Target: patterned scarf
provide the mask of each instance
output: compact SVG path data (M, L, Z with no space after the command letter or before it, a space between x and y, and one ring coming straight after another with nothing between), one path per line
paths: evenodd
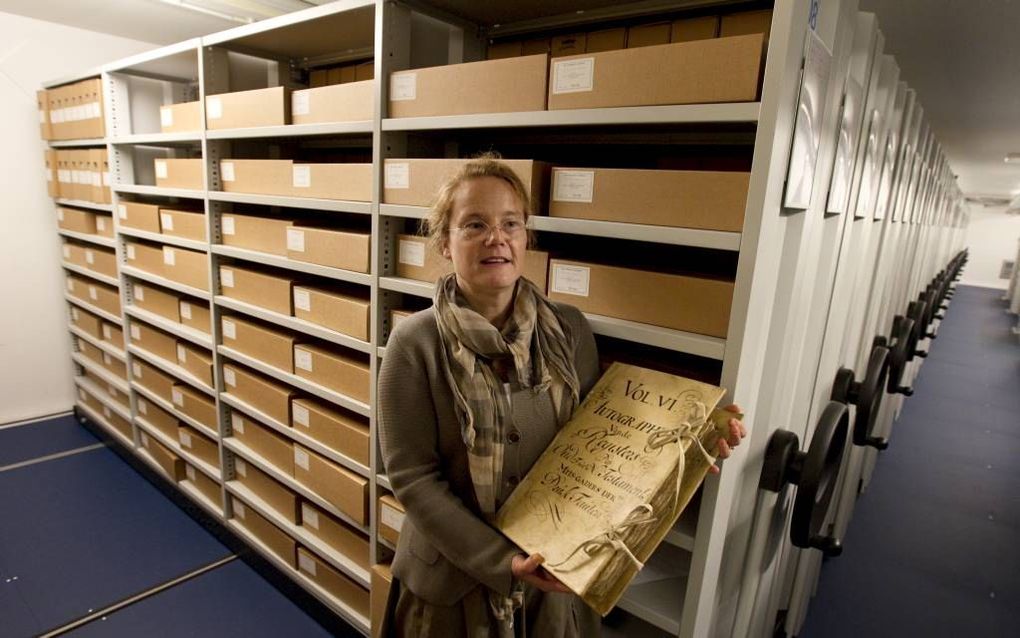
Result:
M442 346L441 353L443 369L454 395L455 409L468 455L471 478L480 508L490 522L494 519L503 471L505 437L510 425L510 394L490 363L497 358L511 358L522 387L530 387L535 394L549 390L559 427L569 419L579 400L579 383L572 356L576 337L556 307L529 281L522 277L518 280L512 312L501 331L472 309L457 287L455 274L438 280L434 300L435 314Z

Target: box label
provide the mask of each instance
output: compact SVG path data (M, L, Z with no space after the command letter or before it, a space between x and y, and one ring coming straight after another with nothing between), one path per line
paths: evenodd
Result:
M234 498L233 505L234 516L244 519L245 517L245 506L241 502Z
M180 390L176 389L172 389L172 400L173 404L183 408L184 402L184 398L183 394Z
M176 352L177 354L177 358L179 363L186 363L187 356L187 352L185 348L182 344L177 344Z
M305 236L303 231L298 229L288 228L287 231L287 246L288 250L296 252L305 252Z
M142 368L138 362L132 364L132 370L134 378L142 378Z
M294 304L296 309L310 312L311 310L310 294L307 290L295 289L294 292Z
M71 315L74 322L78 322L80 317L79 313L77 308L72 307L71 310Z
M63 209L58 208L57 211L57 216L58 222L63 222L64 220L64 213Z
M310 94L301 90L296 92L292 93L292 115L308 115L310 112Z
M160 107L160 119L161 127L168 127L173 126L173 112L171 108L167 106Z
M127 245L127 258L130 260L136 260L136 255L135 246L131 245Z
M112 328L108 325L104 324L102 328L102 332L104 340L112 340Z
M552 292L586 297L589 295L590 273L590 268L582 266L577 266L558 264L553 265L552 282Z
M110 174L107 170L102 173L102 182L104 187L109 187L111 183L110 180Z
M414 72L396 73L391 75L390 80L390 94L389 96L391 101L409 101L416 100L416 84L417 74Z
M106 418L109 419L113 416L108 406L103 406L103 413Z
M97 216L96 219L97 230L101 232L105 232L106 228L106 221L105 216Z
M88 397L84 390L80 388L79 388L78 392L79 398L83 401L88 402Z
M593 200L593 195L595 171L591 170L554 170L553 175L553 201L591 203Z
M190 303L181 301L180 306L180 315L185 319L191 320L192 318L191 306Z
M233 162L221 161L220 166L222 182L231 182L235 181L235 166Z
M179 434L179 441L182 446L188 448L192 448L192 439L189 433L182 431Z
M237 432L243 433L245 432L244 421L242 417L235 413L231 413L231 421L232 429ZM225 370L225 373L230 372L232 378L233 376L233 370Z
M139 398L137 406L140 413L147 416L147 411L148 407L147 402L143 399Z
M389 162L384 164L384 189L410 189L410 171L408 162Z
M224 368L224 380L227 385L231 387L236 387L236 378L234 369Z
M85 257L86 263L90 265L94 265L95 260L94 253L91 249L85 249Z
M133 340L141 340L140 326L135 325L130 325L130 335Z
M207 117L210 119L221 119L223 114L222 100L218 97L213 96L207 98Z
M398 240L398 259L399 263L406 264L419 267L423 267L425 263L425 243L421 241Z
M66 282L66 286L68 291L73 292L74 290L74 283L72 280L68 279Z
M311 167L307 165L295 165L292 169L292 184L294 188L311 188Z
M302 518L302 525L318 530L319 528L319 518L318 513L305 503L302 503L302 508L301 512Z
M297 465L302 469L309 471L309 455L301 449L295 448L294 453L294 460L296 465Z
M175 266L175 250L171 248L164 246L163 251L163 264L170 266Z
M166 179L168 176L168 172L167 163L162 160L155 160L155 173L157 179Z
M234 274L232 270L226 269L221 269L220 275L221 283L222 287L226 287L230 288L234 287Z
M69 259L70 257L71 251L69 246L65 244L62 248L62 252L64 259Z
M137 283L133 287L134 297L135 295L136 300L141 301L145 301L145 288Z
M118 392L114 386L110 385L107 386L107 391L110 396L115 398L118 396Z
M174 230L173 218L171 214L165 213L160 214L161 229L164 231L170 230L170 231Z
M553 94L559 94L593 91L594 59L593 57L553 62Z
M383 504L381 508L381 521L383 525L399 532L401 529L405 518L405 514L387 505Z
M127 207L123 204L118 204L118 215L120 219L128 219Z
M233 321L226 319L222 319L222 326L224 337L231 339L236 339L236 325Z
M221 218L221 230L224 235L231 235L231 236L235 234L235 218L227 216Z
M108 366L112 364L113 360L111 356L107 353L104 352L102 357L104 365Z
M186 468L186 475L188 479L193 482L196 481L196 472L193 466L187 465Z
M294 350L295 366L296 367L309 372L313 371L312 354L307 351L296 349Z
M239 459L235 459L235 472L239 475L246 478L247 474L247 465L243 460Z
M301 405L297 404L293 404L292 408L293 410L293 416L294 422L305 427L309 427L309 413L308 409Z
M89 295L90 299L95 300L99 299L98 298L98 294L96 286L90 284L89 289Z
M298 555L299 569L305 572L312 576L316 576L316 563L307 555L302 553Z
M150 446L150 442L148 436L145 432L141 432L140 435L140 439L144 447L149 448Z

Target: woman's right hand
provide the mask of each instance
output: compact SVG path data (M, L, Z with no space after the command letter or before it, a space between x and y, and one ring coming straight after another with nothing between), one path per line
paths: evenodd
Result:
M566 593L570 590L541 566L545 559L540 554L536 553L529 556L521 554L513 556L511 568L513 577L527 583L544 592L559 592Z

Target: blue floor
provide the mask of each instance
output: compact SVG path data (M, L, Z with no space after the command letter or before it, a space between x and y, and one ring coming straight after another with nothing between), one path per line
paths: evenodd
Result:
M960 285L915 384L915 395L906 401L888 450L882 453L867 491L860 498L846 536L843 556L826 562L801 638L883 637L1020 636L1020 415L1020 345L1010 330L1016 319L1005 313L1000 291Z
M0 468L25 461L98 443L98 439L78 424L73 416L69 415L38 422L0 429Z

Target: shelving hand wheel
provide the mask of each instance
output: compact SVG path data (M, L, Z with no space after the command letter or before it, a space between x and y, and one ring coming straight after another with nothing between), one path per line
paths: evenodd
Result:
M872 431L876 425L889 371L889 351L885 346L875 345L871 352L865 376L862 381L856 381L854 371L841 367L837 372L830 398L835 401L856 407L852 439L854 444L860 446L869 446L882 451L888 447L888 439L872 435Z

